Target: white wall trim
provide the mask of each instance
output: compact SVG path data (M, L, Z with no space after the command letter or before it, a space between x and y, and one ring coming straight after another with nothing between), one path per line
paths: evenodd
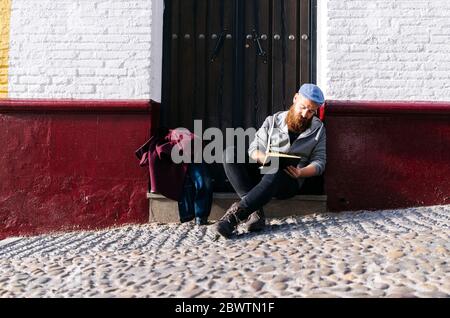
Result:
M316 77L317 85L321 88L325 95L325 98L327 98L327 32L327 0L318 0L317 3L317 46Z
M152 25L151 50L150 73L150 97L153 101L157 102L161 102L162 86L162 67L163 45L163 27L164 5L164 0L152 0Z

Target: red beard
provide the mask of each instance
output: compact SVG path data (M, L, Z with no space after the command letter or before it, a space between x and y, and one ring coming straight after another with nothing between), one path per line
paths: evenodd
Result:
M288 112L286 119L286 123L290 132L301 133L303 132L310 127L313 119L313 117L310 118L310 119L302 117L300 114L296 115L294 106L291 106Z

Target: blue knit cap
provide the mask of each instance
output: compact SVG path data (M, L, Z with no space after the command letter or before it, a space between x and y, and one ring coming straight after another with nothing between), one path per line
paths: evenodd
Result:
M302 85L299 90L298 93L302 95L306 98L318 104L318 105L322 105L325 101L323 92L321 90L317 85L307 83Z

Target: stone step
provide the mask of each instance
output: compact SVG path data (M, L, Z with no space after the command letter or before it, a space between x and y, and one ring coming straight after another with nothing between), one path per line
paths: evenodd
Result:
M315 213L322 213L326 212L327 195L299 195L286 200L278 200L274 198L264 209L267 218L275 218L300 215L305 215ZM168 223L174 223L179 222L178 206L177 202L169 199L159 194L151 193L146 193L149 200L149 222ZM217 220L224 215L225 211L230 207L232 203L238 200L238 196L233 193L214 193L212 209L209 219L211 221Z

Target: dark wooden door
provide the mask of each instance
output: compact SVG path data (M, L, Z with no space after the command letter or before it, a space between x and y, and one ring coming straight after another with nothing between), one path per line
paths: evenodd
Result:
M313 65L313 42L314 36L313 11L314 2L310 0L165 0L163 80L162 123L171 127L185 127L192 130L194 119L203 119L203 129L210 127L217 127L224 131L227 127L259 127L267 115L290 107L293 96L303 82L314 82ZM227 186L221 167L217 166L214 170L216 191L223 191Z

